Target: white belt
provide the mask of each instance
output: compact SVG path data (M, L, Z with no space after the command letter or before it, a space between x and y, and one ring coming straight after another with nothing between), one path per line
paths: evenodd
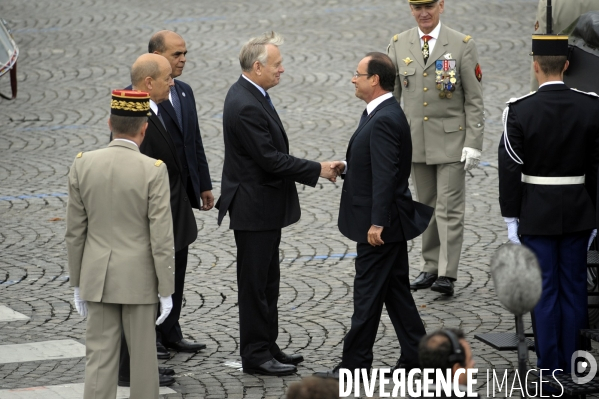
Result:
M566 185L585 184L585 176L577 176L555 177L551 177L531 176L522 174L521 181L525 183L531 184L542 185Z

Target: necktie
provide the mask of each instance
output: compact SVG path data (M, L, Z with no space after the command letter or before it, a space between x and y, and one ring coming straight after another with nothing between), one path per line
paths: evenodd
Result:
M368 114L366 109L365 109L362 115L360 120L359 125L360 126L364 123L365 123L368 118Z
M182 117L180 100L177 92L175 86L172 86L170 89L171 97L172 101L172 105L175 111L179 125L180 129L182 129Z
M422 53L424 58L424 63L426 64L430 54L429 53L429 43L428 45L429 40L433 39L433 37L429 35L424 35L422 38L424 42L423 45L422 49Z
M272 109L276 111L273 103L272 102L270 97L268 93L266 91L265 96L265 97L268 103L269 103L272 108Z
M156 115L159 119L162 124L162 126L166 129L163 119L160 113L160 111L158 108Z

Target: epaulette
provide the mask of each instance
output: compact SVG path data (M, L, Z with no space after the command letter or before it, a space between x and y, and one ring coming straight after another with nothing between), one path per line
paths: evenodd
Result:
M83 152L79 152L76 157L77 158L81 158L83 154Z
M536 93L536 91L533 91L521 97L517 98L512 98L506 102L506 104L510 104L515 103Z
M468 35L464 37L463 41L464 43L468 43L472 38L472 36Z
M398 41L398 34L397 34L393 36L393 41L396 42Z
M576 88L571 88L571 90L584 94L594 97L599 97L599 95L597 93L593 92L587 92L575 89Z
M162 163L163 165L163 161L161 160L157 160L154 165L157 167L159 167Z

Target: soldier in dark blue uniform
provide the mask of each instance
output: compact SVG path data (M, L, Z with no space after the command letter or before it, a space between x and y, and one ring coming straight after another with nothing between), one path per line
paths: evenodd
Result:
M499 187L501 212L508 226L508 238L515 243L521 243L532 249L537 256L542 270L543 288L542 296L534 311L538 367L551 370L560 369L567 373L571 370L571 356L579 347L578 331L587 326L586 252L591 231L596 228L595 208L597 192L597 170L599 163L599 98L596 94L577 91L563 84L563 73L567 68L568 36L533 35L533 58L535 74L539 84L539 90L524 97L510 100L503 116L504 130L499 147Z

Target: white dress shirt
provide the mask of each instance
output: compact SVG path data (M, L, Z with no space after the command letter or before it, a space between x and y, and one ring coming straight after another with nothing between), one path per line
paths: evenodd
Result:
M550 81L546 82L539 86L539 89L544 86L551 85L560 84L564 84L564 82L562 81Z
M440 33L441 26L441 22L439 22L437 26L428 35L432 37L433 38L428 41L429 49L429 57L432 52L433 52L435 45ZM424 40L421 38L426 35L426 34L421 31L419 27L418 29L419 36L420 38L420 42L421 48L422 48L424 44Z

